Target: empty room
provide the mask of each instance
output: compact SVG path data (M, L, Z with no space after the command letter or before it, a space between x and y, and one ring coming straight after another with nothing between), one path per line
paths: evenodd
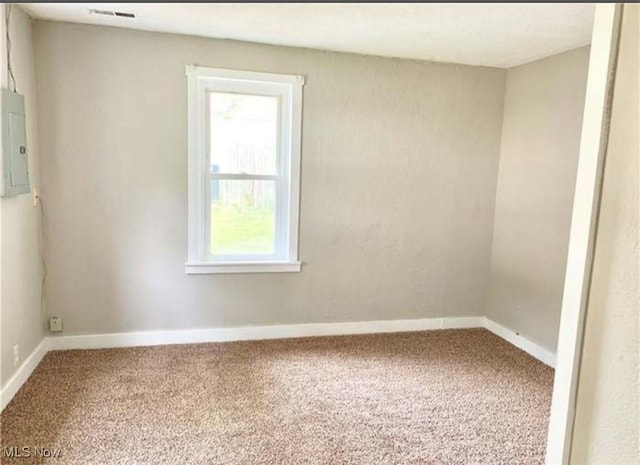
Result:
M200 464L253 465L640 464L638 437L638 241L639 7L632 4L278 3L2 3L0 33L1 137L0 463L92 465Z

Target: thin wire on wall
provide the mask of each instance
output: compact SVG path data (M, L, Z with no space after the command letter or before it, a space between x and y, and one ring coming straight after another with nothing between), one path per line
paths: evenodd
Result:
M39 241L40 253L42 268L42 273L40 293L40 299L41 297L40 306L41 314L45 322L48 320L48 312L46 308L45 289L47 274L47 265L45 253L44 226L45 228L45 210L41 195L38 195L37 201L38 203L40 215L40 234Z
M10 23L12 8L12 4L8 2L5 6L5 12L6 34L6 43L7 63L8 75L11 87L14 93L16 91L16 82L11 63L11 48L12 46L10 34Z

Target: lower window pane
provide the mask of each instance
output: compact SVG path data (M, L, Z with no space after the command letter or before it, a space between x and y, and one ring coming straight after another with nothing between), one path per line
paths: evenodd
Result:
M275 253L275 181L269 180L211 180L210 190L211 200L211 254L216 255L266 255Z

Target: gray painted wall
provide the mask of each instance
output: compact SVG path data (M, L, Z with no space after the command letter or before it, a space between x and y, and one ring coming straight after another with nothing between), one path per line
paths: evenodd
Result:
M491 274L486 312L488 317L555 353L557 342L576 173L590 48L584 47L507 70L501 150L495 208L495 220L491 264Z
M47 207L45 230L50 280L46 290L49 312L63 317L67 333L94 333L158 329L482 315L486 298L506 71L497 69L390 59L63 23L36 22L34 30L42 155L42 188ZM186 64L208 66L305 75L303 126L300 257L305 264L301 273L185 276L187 201L186 150Z
M0 199L1 219L1 270L0 345L0 382L3 387L17 369L13 362L13 345L19 345L21 363L30 355L44 337L44 324L41 309L41 291L42 267L39 250L40 232L40 211L33 207L30 194ZM17 83L17 91L25 95L27 138L31 187L38 186L39 182L35 87L31 19L18 7L14 5L11 16L12 66ZM0 26L0 35L3 41L0 63L3 87L7 87L6 62L4 43L5 32L4 15L5 5L1 5L0 14L3 19Z

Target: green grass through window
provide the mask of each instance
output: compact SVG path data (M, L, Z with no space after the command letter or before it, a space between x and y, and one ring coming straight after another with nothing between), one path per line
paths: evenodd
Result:
M230 204L216 202L211 205L211 249L213 254L269 254L274 252L274 243L275 233L274 214L271 208L254 206L251 202L245 202Z

